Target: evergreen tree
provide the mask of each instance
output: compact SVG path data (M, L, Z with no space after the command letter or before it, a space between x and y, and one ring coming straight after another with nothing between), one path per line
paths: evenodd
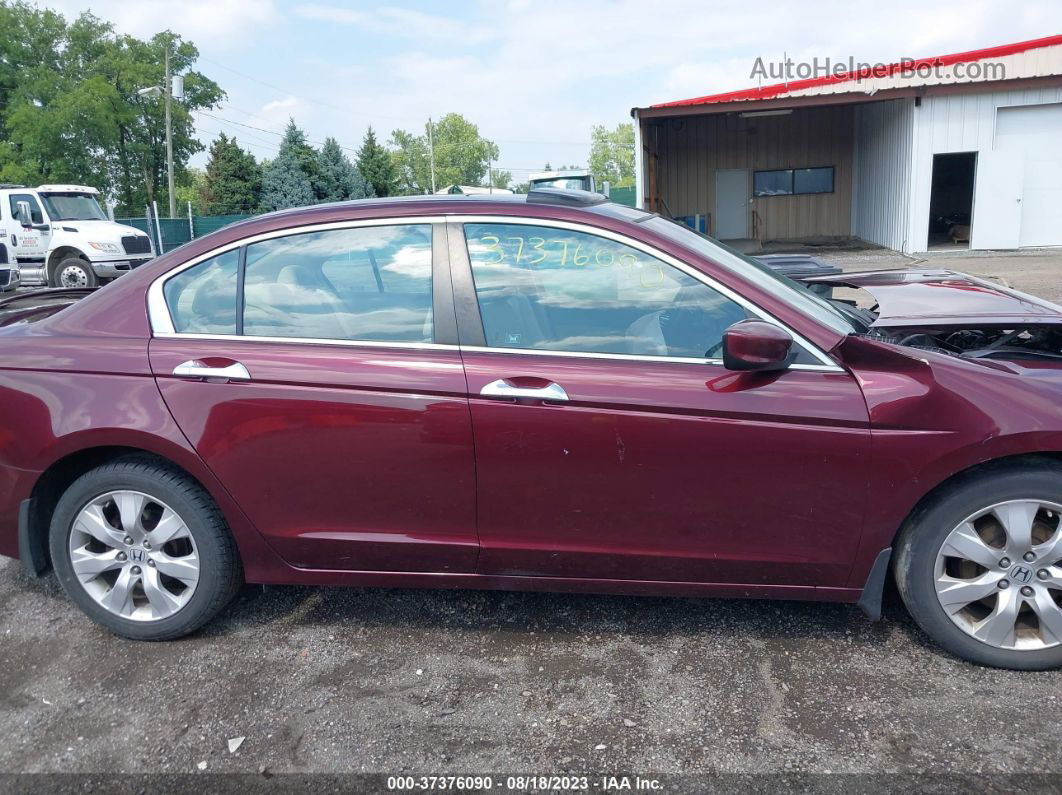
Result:
M235 140L221 133L211 146L202 198L203 211L210 214L222 215L252 212L258 205L261 192L262 175L253 155L239 147Z
M359 199L374 195L366 181L346 156L335 138L329 137L325 141L318 156L318 186L317 197L319 201L339 201L351 199Z
M374 196L384 197L392 195L395 191L396 174L395 167L390 154L377 140L373 130L370 125L365 135L362 145L357 153L357 170L369 185Z
M289 122L280 144L280 152L288 154L294 161L309 181L316 197L320 199L321 195L320 176L318 161L318 153L309 143L304 132L296 126L293 118L289 118Z
M278 155L263 168L261 200L262 211L270 211L312 205L317 200L310 180L293 151L282 147Z

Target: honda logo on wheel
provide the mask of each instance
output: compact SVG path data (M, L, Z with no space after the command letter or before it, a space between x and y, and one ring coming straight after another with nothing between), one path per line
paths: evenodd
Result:
M145 559L145 552L143 549L135 548L130 550L128 554L130 561L137 563L143 563Z
M1029 582L1032 579L1033 573L1032 569L1024 565L1018 564L1010 571L1010 576L1013 581L1024 584Z

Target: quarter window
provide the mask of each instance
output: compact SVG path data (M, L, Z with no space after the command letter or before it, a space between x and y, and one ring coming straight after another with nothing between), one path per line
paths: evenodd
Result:
M204 261L179 273L165 282L164 289L165 300L176 332L211 334L237 334L237 291L239 250L231 250Z
M297 234L254 243L247 247L244 289L243 334L253 336L292 337L327 339L405 342L429 342L433 339L432 308L432 228L428 224L362 227Z
M724 329L747 316L742 307L688 274L635 248L591 234L555 228L513 224L465 224L465 232L487 344L491 347L703 358L719 357Z

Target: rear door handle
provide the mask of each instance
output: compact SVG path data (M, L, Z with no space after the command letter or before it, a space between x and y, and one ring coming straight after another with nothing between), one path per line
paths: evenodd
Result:
M189 360L176 366L173 371L174 376L186 378L215 378L233 381L250 381L251 377L246 367L241 362L233 362L225 366L212 366L198 360Z
M484 386L479 393L482 397L511 399L516 398L527 398L540 400L563 401L569 400L567 393L559 384L551 382L541 387L517 386L504 379L499 379Z

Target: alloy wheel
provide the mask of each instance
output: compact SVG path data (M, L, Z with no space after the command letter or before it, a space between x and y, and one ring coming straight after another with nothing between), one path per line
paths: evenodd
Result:
M1062 505L1038 500L1015 500L992 505L969 517L947 535L937 555L935 573L935 591L941 606L953 622L967 634L995 648L1018 650L1038 650L1062 645Z
M200 575L200 560L195 543L187 526L180 516L157 498L138 491L121 490L108 492L93 499L80 510L74 520L69 540L70 561L76 577L88 595L111 614L135 621L157 621L173 615L186 605L195 591Z

